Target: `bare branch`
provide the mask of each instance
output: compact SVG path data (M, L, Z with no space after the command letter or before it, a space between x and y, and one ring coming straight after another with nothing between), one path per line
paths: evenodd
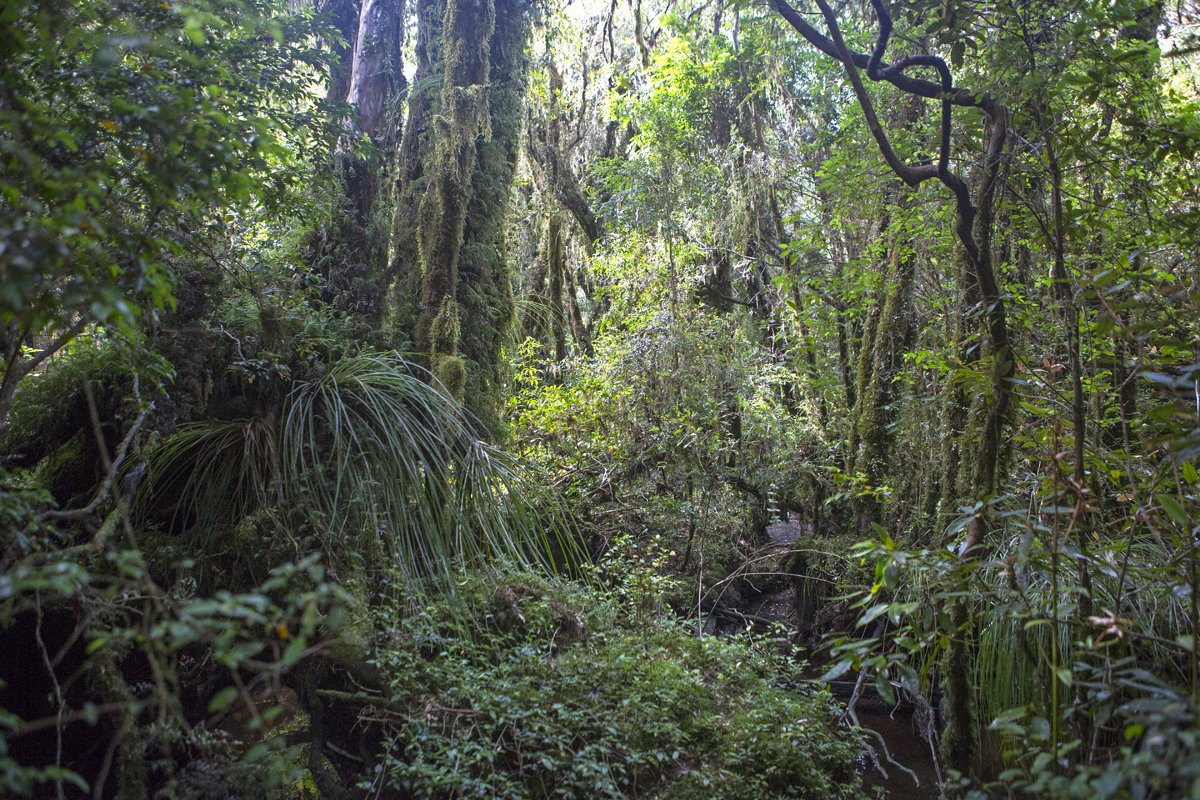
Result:
M834 42L818 31L786 0L768 0L769 6L778 12L798 33L817 49L829 56L841 60L838 50ZM888 73L884 80L905 92L929 99L941 99L944 93L941 85L931 81L909 77L901 72L889 72L891 65L883 65L880 58L879 67L883 73ZM960 88L952 91L949 98L952 105L980 108L988 112L996 104L987 94L969 92ZM869 69L873 56L850 50L851 61L860 69Z
M907 184L914 187L931 178L938 177L938 169L931 165L911 166L903 162L893 149L875 111L873 103L866 90L852 54L846 45L837 22L836 13L826 0L816 0L828 27L835 50L835 55L843 64L869 128L879 147L881 153L891 169Z

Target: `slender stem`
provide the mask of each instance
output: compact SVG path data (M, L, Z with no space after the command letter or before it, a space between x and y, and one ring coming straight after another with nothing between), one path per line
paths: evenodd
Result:
M35 637L45 667L52 684L57 711L55 721L55 765L58 769L53 777L57 800L65 800L65 791L61 773L63 750L63 723L66 707L60 683L42 635L44 615L40 591L35 591L36 618Z
M1057 764L1059 729L1058 669L1059 659L1058 639L1059 633L1058 599L1059 587L1059 468L1058 461L1052 457L1053 490L1051 495L1054 509L1052 518L1051 535L1051 706L1050 720L1051 730L1051 751L1053 763ZM1058 428L1056 424L1053 442L1053 454L1059 453Z

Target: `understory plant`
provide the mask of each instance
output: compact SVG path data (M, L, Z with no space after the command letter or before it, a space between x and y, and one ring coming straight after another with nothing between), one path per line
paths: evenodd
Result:
M951 775L944 789L974 797L1103 798L1200 797L1200 743L1195 675L1194 533L1185 538L1169 530L1180 519L1185 530L1195 529L1179 501L1164 494L1140 516L1148 527L1127 529L1123 537L1102 541L1093 537L1086 553L1069 537L1072 507L1047 504L1048 514L1032 517L1005 497L991 503L992 511L1009 535L985 558L967 562L947 547L908 550L885 534L856 546L854 556L875 566L875 583L857 596L855 633L837 638L832 645L835 662L825 676L830 679L858 669L889 702L905 696L920 707L935 706L953 640L970 642L972 684L981 744L977 767L982 782ZM970 612L966 624L957 624L950 610L966 596ZM958 526L985 509L969 508Z
M513 574L498 584L470 577L456 591L394 625L379 660L392 688L382 713L389 750L381 770L365 781L375 794L421 797L563 798L630 797L695 798L861 798L855 767L856 738L839 724L837 710L825 689L800 677L799 666L769 644L756 647L740 640L692 636L674 621L624 613L621 591L608 592Z
M397 353L366 352L337 359L305 381L279 377L278 399L252 417L232 420L206 420L185 426L150 452L149 475L138 498L143 520L166 515L171 526L188 530L195 541L204 542L266 508L290 515L305 514L305 525L327 546L354 540L368 554L381 542L404 582L434 574L446 577L458 566L507 560L545 561L552 553L575 554L566 519L516 459L480 438L468 411L451 399L422 369Z

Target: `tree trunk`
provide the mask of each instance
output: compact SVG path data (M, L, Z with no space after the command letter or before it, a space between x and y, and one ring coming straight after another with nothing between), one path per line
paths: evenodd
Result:
M468 361L466 403L489 431L497 432L505 377L500 350L512 327L514 315L510 265L505 256L507 250L505 226L520 142L528 64L524 54L529 34L529 0L495 0L495 28L491 43L487 97L490 137L478 141L477 167L473 176L471 200L464 232L459 299L463 314L461 352Z
M354 109L346 121L347 137L364 134L376 148L363 157L348 138L337 157L342 193L341 202L332 219L323 223L311 243L311 258L315 271L324 277L323 298L340 312L361 320L365 331L375 331L384 308L389 277L387 209L391 190L384 176L389 159L390 143L398 136L399 122L388 119L386 111L408 90L401 63L403 47L405 0L364 0L356 13L352 2L328 3L324 7L351 46L338 50L342 67L335 69L329 97L334 100L345 99Z

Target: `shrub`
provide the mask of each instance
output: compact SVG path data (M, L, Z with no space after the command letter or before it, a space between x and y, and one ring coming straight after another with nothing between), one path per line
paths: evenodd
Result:
M393 790L417 797L483 796L496 798L585 797L743 798L747 797L828 798L861 796L854 765L858 749L853 736L837 728L835 708L825 690L801 680L797 664L769 649L756 649L740 641L690 636L672 623L624 614L615 601L592 590L551 585L520 575L495 586L472 579L456 594L397 624L380 660L393 688L388 708L392 744L381 779Z

